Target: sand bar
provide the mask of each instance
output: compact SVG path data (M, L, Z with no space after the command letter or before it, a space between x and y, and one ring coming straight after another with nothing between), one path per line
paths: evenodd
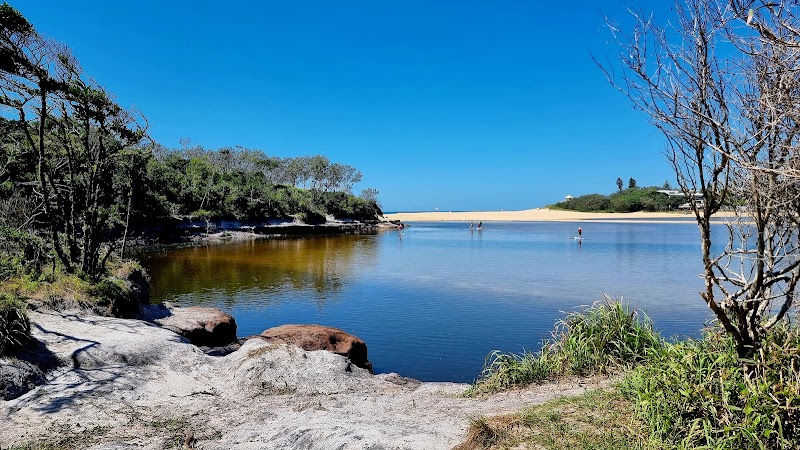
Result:
M513 211L488 211L454 212L439 211L433 212L394 213L384 215L387 220L399 220L403 222L428 221L528 221L555 222L574 222L587 221L610 222L632 222L641 223L650 221L661 223L678 223L695 224L693 214L680 212L644 212L622 213L593 213L538 208L529 210Z

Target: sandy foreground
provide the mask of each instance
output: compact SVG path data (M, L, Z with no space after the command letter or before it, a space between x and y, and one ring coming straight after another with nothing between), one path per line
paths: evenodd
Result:
M695 223L691 219L694 215L680 212L646 212L624 213L593 213L557 210L553 210L545 208L538 208L529 210L513 211L484 211L462 212L446 212L442 211L432 212L398 213L386 214L385 218L389 220L399 220L403 222L426 221L526 221L572 222L588 221L607 222L635 222L639 223L649 221L684 223Z
M14 400L0 402L0 448L47 443L53 448L130 449L135 448L274 449L449 449L465 440L471 418L511 413L561 396L578 394L611 383L608 379L586 379L543 385L481 398L462 398L466 384L421 382L394 374L371 375L366 370L351 366L346 358L324 351L307 352L296 347L250 339L239 350L224 357L210 357L174 333L143 321L48 312L31 312L35 335L64 365L50 375L47 383Z

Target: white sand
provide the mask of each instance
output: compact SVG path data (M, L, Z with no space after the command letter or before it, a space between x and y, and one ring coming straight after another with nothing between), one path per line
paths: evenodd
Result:
M545 208L537 208L528 210L514 211L506 211L436 212L397 213L384 215L387 220L399 220L403 222L426 221L481 221L485 222L496 221L531 221L554 222L575 222L586 221L609 222L623 222L634 221L638 223L650 221L684 223L693 224L694 220L686 220L694 217L692 213L672 212L645 212L623 213L593 213L557 210L553 210Z

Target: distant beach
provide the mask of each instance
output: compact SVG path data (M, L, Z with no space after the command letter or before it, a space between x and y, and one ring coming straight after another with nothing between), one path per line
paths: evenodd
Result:
M646 222L651 221L661 223L669 222L682 223L694 223L693 214L680 212L644 212L622 213L593 213L550 209L544 208L537 208L528 210L512 211L488 211L454 212L439 211L431 212L403 212L386 214L385 218L389 220L398 220L403 222L426 221L524 221L557 222L598 221L607 222Z

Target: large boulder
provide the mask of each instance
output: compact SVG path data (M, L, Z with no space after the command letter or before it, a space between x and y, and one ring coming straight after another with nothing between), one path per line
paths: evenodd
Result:
M189 307L180 307L167 303L162 304L142 306L139 318L143 320L147 320L187 338L193 345L208 347L221 347L230 344L236 340L237 325L234 318L230 315L217 308L199 307L195 306Z
M258 337L267 341L294 345L307 351L324 350L347 357L355 365L373 372L372 364L367 358L367 346L363 340L340 329L312 324L291 324L268 329L261 333Z
M30 362L15 358L0 358L0 399L5 400L10 400L18 397L33 389L37 386L44 383L45 379L45 375L39 367Z
M251 338L241 345L240 349L224 358L217 358L220 370L226 374L226 388L240 398L253 398L257 396L295 393L305 395L323 394L328 395L349 392L361 392L372 389L368 383L376 382L368 370L357 367L345 357L326 351L307 351L297 346L280 342L265 342L265 339ZM299 448L296 441L295 446L285 448Z

